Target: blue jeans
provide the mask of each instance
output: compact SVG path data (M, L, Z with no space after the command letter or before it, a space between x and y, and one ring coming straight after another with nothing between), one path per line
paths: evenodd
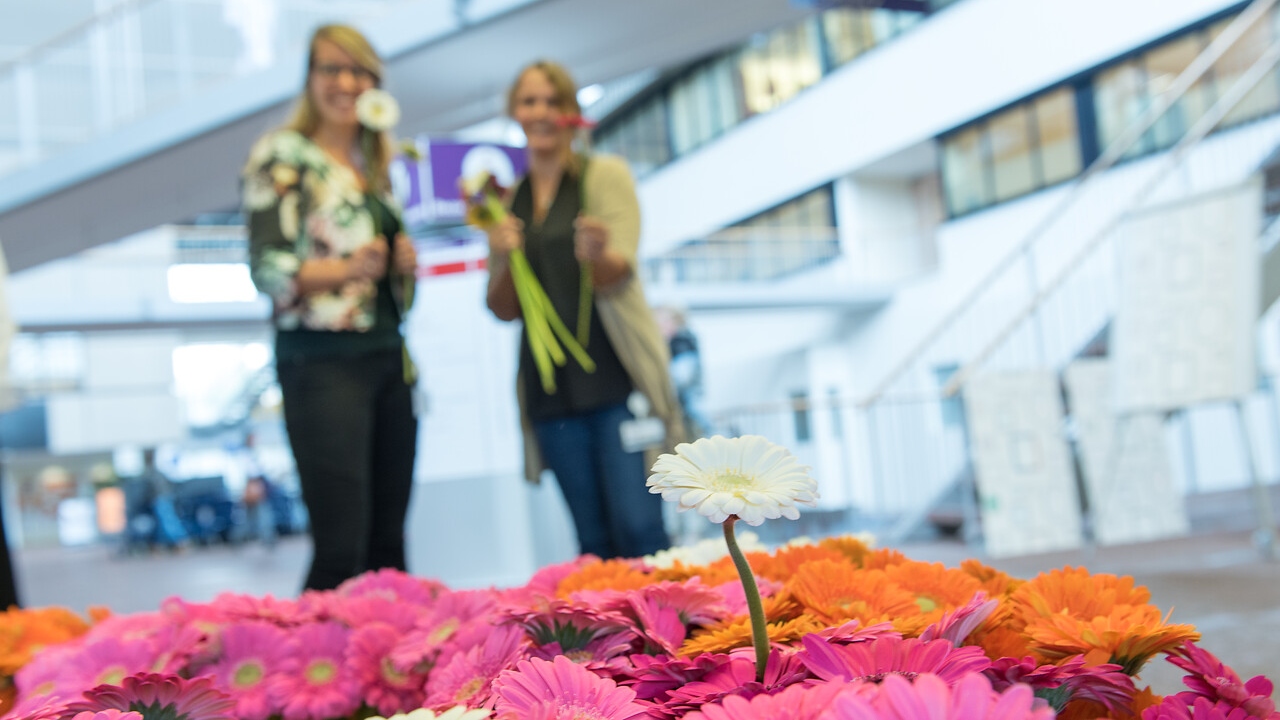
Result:
M618 404L586 413L534 423L534 431L545 462L555 474L574 521L581 551L606 559L616 557L639 557L669 547L669 541L663 523L662 498L647 491L644 452L625 452L620 440L620 424L634 418L624 404Z

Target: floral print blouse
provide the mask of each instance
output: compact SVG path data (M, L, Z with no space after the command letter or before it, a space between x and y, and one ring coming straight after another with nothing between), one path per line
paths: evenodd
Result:
M300 295L294 280L303 262L312 258L347 257L358 248L373 241L378 233L375 225L373 204L368 201L353 170L332 160L318 145L294 130L279 130L265 136L254 145L243 178L243 205L249 232L251 275L256 286L273 299L275 324L281 330L367 331L375 325L377 285L369 280L353 280L331 291ZM379 199L397 213L395 201L389 194Z

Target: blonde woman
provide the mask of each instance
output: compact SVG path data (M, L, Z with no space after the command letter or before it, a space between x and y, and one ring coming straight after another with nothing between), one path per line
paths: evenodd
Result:
M332 25L318 28L311 41L306 81L292 121L255 144L244 174L244 206L250 237L250 262L254 283L274 301L276 369L283 394L285 422L309 516L314 553L305 589L329 589L364 571L382 568L405 569L404 522L410 497L417 433L400 327L406 308L402 291L418 265L412 242L402 232L399 211L391 196L388 170L391 142L386 133L363 127L357 119L356 102L363 92L381 85L382 63L368 41L351 27Z
M562 66L543 60L521 70L508 95L508 112L525 133L528 172L511 194L509 217L489 232L490 272L487 301L492 312L503 321L519 319L520 308L509 266L511 250L523 248L538 280L568 328L578 328L581 270L588 267L591 296L587 352L596 366L592 373L571 361L556 369L554 392L548 392L539 380L527 339L522 339L517 388L525 434L526 474L534 482L544 467L553 470L573 517L581 551L604 558L641 556L668 547L660 497L647 492L645 454L621 437L628 427L634 427L636 407L663 420L666 437L656 439L670 447L682 433L678 409L667 373L668 353L635 274L640 215L634 184L625 162L613 156L574 154L573 141L582 119L574 82Z

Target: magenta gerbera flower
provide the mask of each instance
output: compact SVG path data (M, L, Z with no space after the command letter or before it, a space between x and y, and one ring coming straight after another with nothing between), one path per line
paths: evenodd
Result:
M391 624L403 635L411 630L425 611L421 606L385 597L370 594L356 597L345 597L335 596L330 608L330 614L332 618L354 629L370 623Z
M902 638L901 633L894 629L892 623L888 622L879 623L862 628L859 620L855 619L846 622L839 626L824 629L815 634L831 643L837 645L863 642L883 638Z
M558 657L553 661L532 659L519 662L514 670L504 671L493 684L498 717L510 716L517 718L554 718L558 720L622 720L644 717L645 706L635 702L635 694L631 689L619 686L611 680L600 677L564 657Z
M366 704L374 708L383 716L389 716L397 712L422 707L425 696L426 673L416 671L402 671L396 668L389 657L389 652L397 643L400 632L395 626L383 623L370 623L356 630L352 636L347 651L347 659L359 683L361 696Z
M670 699L669 693L692 682L699 681L715 670L731 662L731 658L724 654L706 653L689 659L666 656L635 655L631 657L632 669L618 680L619 684L631 687L640 701L650 701L660 706Z
M205 677L188 680L172 675L141 673L126 678L118 685L101 685L85 692L83 700L69 704L66 711L72 715L84 712L94 713L111 710L140 712L146 718L171 718L175 720L234 720L234 703L226 693L215 687L211 678Z
M1142 720L1254 720L1259 717L1269 718L1271 716L1258 716L1252 715L1242 707L1236 706L1221 700L1215 702L1201 696L1195 696L1189 704L1175 697L1166 697L1160 704L1147 708L1142 715Z
M671 691L664 707L678 715L710 703L719 702L730 696L749 698L763 694L774 694L789 686L808 679L810 674L798 656L793 654L782 655L776 648L770 652L766 665L763 683L756 681L756 670L753 651L745 648L745 653L731 655L729 660L705 675L701 680L690 682L679 688Z
M988 600L985 592L979 591L966 605L944 614L937 622L926 627L919 636L922 641L945 639L958 647L964 644L965 639L987 619L1000 603L996 600Z
M824 680L849 682L856 680L879 682L888 676L900 675L910 679L924 673L935 674L951 684L970 673L983 671L991 664L980 647L972 646L956 648L948 641L940 640L925 642L916 639L904 639L887 637L862 643L843 645L832 645L817 635L810 634L803 639L805 648L799 655L802 661L814 675Z
M281 706L272 701L269 679L281 670L288 653L288 634L282 629L268 623L259 621L247 621L228 626L220 633L221 657L206 670L224 688L231 692L236 704L236 715L243 720L262 720L281 711Z
M279 672L271 676L268 690L272 702L279 707L285 720L308 720L312 718L335 718L352 713L360 704L359 683L344 661L350 631L337 623L327 622L301 626L291 636L287 656L282 660Z
M1136 691L1132 677L1122 671L1121 666L1113 664L1087 665L1084 655L1076 655L1056 665L1040 665L1030 655L1019 660L1007 657L994 661L984 673L998 692L1018 683L1026 684L1034 690L1056 690L1054 705L1059 712L1069 700L1081 699L1096 702L1112 710L1128 705Z
M1188 641L1178 653L1182 657L1171 655L1168 660L1189 674L1182 681L1190 689L1176 695L1189 707L1196 698L1204 698L1213 703L1225 703L1230 706L1244 708L1252 717L1269 718L1276 714L1276 707L1271 698L1274 689L1272 682L1263 676L1257 676L1246 682L1242 681L1237 673L1219 660L1216 656Z

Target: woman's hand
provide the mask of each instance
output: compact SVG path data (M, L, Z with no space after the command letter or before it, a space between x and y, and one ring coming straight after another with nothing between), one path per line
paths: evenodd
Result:
M393 261L396 273L401 275L416 276L418 261L415 247L411 239L404 233L400 233L395 237L394 254Z
M575 256L581 262L597 262L604 256L609 246L609 230L602 220L587 216L579 216L574 223L575 230L574 239Z
M387 273L387 259L389 251L387 240L383 236L379 236L371 242L358 248L346 259L347 267L347 279L352 280L368 280L376 282L382 278Z
M508 215L505 219L487 230L490 254L500 256L507 256L511 251L524 247L523 222L513 215Z

